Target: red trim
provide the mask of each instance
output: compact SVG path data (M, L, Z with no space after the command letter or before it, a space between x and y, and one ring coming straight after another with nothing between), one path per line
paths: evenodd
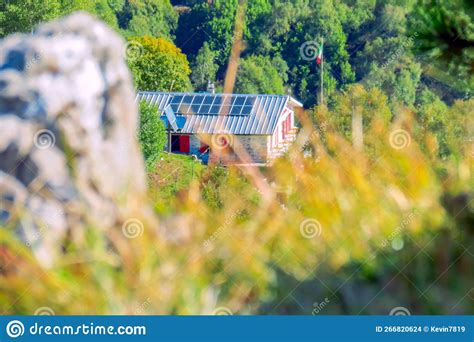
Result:
M201 143L199 151L200 153L204 153L209 147L208 145L202 142Z

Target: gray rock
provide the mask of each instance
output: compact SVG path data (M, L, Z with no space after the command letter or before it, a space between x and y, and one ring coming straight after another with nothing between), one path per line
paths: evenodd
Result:
M129 218L143 216L146 185L142 158L136 139L137 114L131 77L123 57L124 41L104 24L83 13L77 13L60 20L42 25L31 35L16 34L0 42L0 226L15 230L17 235L34 250L38 258L46 265L51 265L60 252L65 239L81 235L80 230L87 225L102 229L118 227Z

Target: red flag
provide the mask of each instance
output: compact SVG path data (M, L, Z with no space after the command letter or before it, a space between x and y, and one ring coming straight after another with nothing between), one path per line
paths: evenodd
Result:
M322 63L321 62L323 57L323 44L320 45L322 46L320 46L318 54L316 58L316 62L318 65Z

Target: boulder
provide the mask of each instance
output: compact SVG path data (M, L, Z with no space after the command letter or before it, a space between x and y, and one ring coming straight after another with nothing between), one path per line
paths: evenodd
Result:
M137 122L137 109L131 76L124 59L125 42L103 23L84 13L77 13L54 22L43 24L33 34L15 34L0 42L0 223L1 229L12 229L23 242L32 249L43 264L51 265L60 253L66 239L79 238L86 225L100 229L119 228L127 220L139 218L145 210L146 182L142 158L136 138Z

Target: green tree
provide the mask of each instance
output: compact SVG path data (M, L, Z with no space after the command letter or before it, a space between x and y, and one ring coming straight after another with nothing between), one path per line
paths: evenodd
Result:
M436 67L436 73L442 77L446 74L454 75L449 80L460 89L467 90L471 95L474 88L474 3L469 0L453 0L449 1L429 0L418 0L414 13L410 17L410 32L419 34L417 43L414 47L416 52Z
M417 33L407 36L406 27L407 23L406 16L408 12L407 8L390 4L385 4L377 8L378 16L369 26L370 30L361 32L357 40L364 40L363 47L353 61L358 79L370 87L378 87L388 94L392 104L399 103L409 106L413 105L416 99L416 90L420 84L422 69L420 63L416 62L411 49L417 39ZM378 27L384 28L379 36L374 39L369 38Z
M276 0L270 1L266 0L250 1L247 10L246 20L245 39L248 44L248 48L253 54L272 55L280 54L287 38L292 36L292 32L298 31L301 22L311 14L311 7L307 0L294 0L290 2L283 0Z
M155 162L162 152L166 143L167 136L164 123L160 118L156 107L148 104L143 100L140 104L140 116L139 139L140 144L145 161L150 166Z
M134 47L135 51L129 58L129 64L133 74L135 83L139 90L158 91L187 91L191 89L189 77L190 71L188 60L185 55L172 43L162 38L155 38L148 36L134 39L130 41L130 47Z
M68 14L78 10L86 11L94 15L105 22L110 26L118 30L117 18L113 10L109 5L108 0L61 0L61 14Z
M273 62L268 57L258 56L250 56L240 61L235 88L235 92L242 93L255 93L278 94L285 94L284 80L286 75L281 76L278 69ZM281 60L277 61L281 63Z
M178 20L178 16L169 0L127 0L120 2L115 0L112 5L116 12L119 27L123 30L124 34L129 37L149 35L156 37L168 38L169 39L173 38L172 33L176 28Z
M359 30L362 25L366 23L370 20L374 18L374 12L377 1L375 0L360 0L356 1L348 0L344 0L335 4L335 5L344 27L345 32L350 34L354 31Z
M35 28L40 22L52 20L62 15L66 15L79 10L86 11L102 20L112 27L118 29L117 20L114 12L107 0L46 0L42 1L20 0L12 0L4 3L0 4L0 37L15 32L29 32Z
M269 27L269 21L274 18L272 15L272 5L269 0L255 0L249 2L246 11L246 24L244 32L244 37L250 48L253 52L262 53L262 54L268 49L260 49L260 44L269 33L268 31Z
M60 1L56 0L45 0L41 1L33 0L12 0L0 3L0 38L15 32L31 32L37 24L41 22L53 19L60 15L61 11Z
M193 64L191 77L194 87L198 90L205 90L208 81L214 82L216 78L216 75L218 68L216 61L217 54L211 50L207 41L199 51L197 55Z
M462 101L458 100L450 107L445 104L437 95L426 89L424 89L420 94L416 112L418 121L423 133L431 133L436 139L436 147L439 157L444 160L449 157L461 158L463 154L463 147L469 150L467 153L472 153L472 145L469 144L470 128L472 125L472 121L474 109L474 100Z
M337 2L332 0L327 0L320 2L316 2L303 14L298 22L294 24L291 31L281 39L282 55L289 67L289 82L296 95L300 99L309 107L316 102L316 96L320 89L320 77L321 67L315 63L315 52L324 37L324 84L326 96L332 94L335 89L351 83L355 80L355 75L349 60L349 54L347 50L347 39L341 19L337 10ZM305 46L310 48L306 51Z
M386 95L378 88L373 88L367 89L360 84L350 85L345 91L340 93L335 97L334 104L334 115L329 115L329 118L341 134L345 135L347 138L351 138L353 134L353 130L354 118L359 118L362 122L362 127L365 131L370 127L373 120L377 118L387 123L391 120L392 114L388 105L388 100Z
M188 13L183 13L179 20L179 27L177 31L177 45L182 48L185 53L192 56L196 55L205 42L209 43L209 48L218 53L217 60L220 67L226 66L233 40L233 34L234 24L238 0L215 0L210 2L195 1Z

